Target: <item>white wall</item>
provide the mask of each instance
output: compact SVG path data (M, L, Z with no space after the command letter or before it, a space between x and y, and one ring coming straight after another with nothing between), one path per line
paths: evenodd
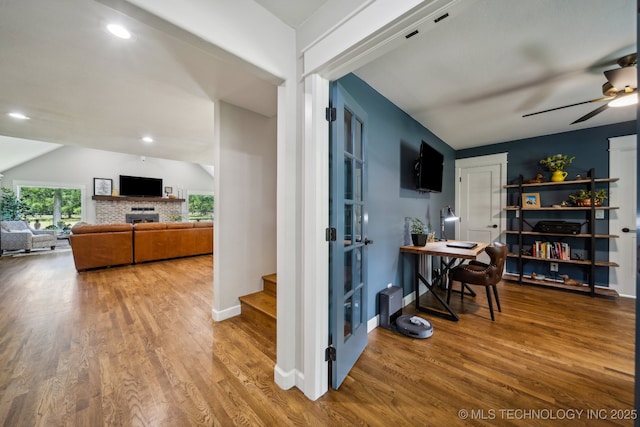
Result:
M3 172L2 186L15 189L15 184L27 182L42 185L48 184L81 186L85 187L83 220L90 223L95 222L95 201L91 200L93 193L93 178L109 178L113 180L113 187L119 189L119 175L128 175L161 178L164 186L172 186L175 193L178 186L184 186L185 192L212 192L214 188L214 180L201 166L191 163L147 157L142 161L140 156L92 149L64 146L58 149Z
M211 0L194 0L174 2L151 0L127 0L131 3L208 41L230 54L229 59L239 58L256 67L254 71L267 79L269 75L259 72L263 70L275 77L284 80L291 75L294 58L295 32L276 17L252 0L235 0L231 1ZM102 0L108 3L114 3L114 0Z
M301 196L300 140L299 125L302 118L298 104L298 81L296 71L295 31L252 0L191 0L179 2L160 2L152 0L128 0L128 2L156 15L216 46L225 51L229 60L244 62L250 70L265 79L278 83L277 152L277 263L278 285L277 364L275 372L275 382L284 389L294 386L297 373L302 371L301 360L301 337L299 331L302 309L299 305L299 288L301 284L300 256ZM229 292L235 294L232 282L218 283L225 275L226 265L217 263L214 272L214 299ZM222 248L237 243L235 236L220 238L219 230L227 226L216 214L216 252ZM225 124L219 110L215 108L215 114L218 118L214 131L217 135L214 150L221 152L220 140ZM221 176L218 161L225 163L224 159L215 161L217 181L223 191L227 184L218 180ZM116 6L121 2L102 0ZM214 302L214 316L217 309ZM246 258L249 254L241 254Z
M216 163L216 223L214 266L214 319L221 320L239 312L239 297L262 289L261 276L276 273L276 172L277 168L276 149L277 119L265 117L237 107L220 102L218 106L220 125L220 145Z

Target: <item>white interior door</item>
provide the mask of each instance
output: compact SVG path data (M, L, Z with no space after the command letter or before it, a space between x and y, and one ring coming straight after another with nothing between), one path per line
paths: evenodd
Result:
M610 184L609 203L612 207L618 205L619 209L610 211L609 220L609 226L610 234L618 235L620 238L611 239L609 249L609 260L618 264L620 266L610 268L609 285L621 295L625 296L636 297L635 268L637 246L636 245L636 218L637 196L636 184L637 168L636 160L637 142L637 135L631 135L610 139L610 174L612 178L621 178L616 182Z
M507 153L501 153L494 155L482 156L464 159L456 160L456 212L460 219L456 225L456 236L462 240L484 242L490 243L499 239L504 227L502 211L502 207L506 205L506 194L502 186L506 183L506 175ZM484 261L488 261L488 257L483 253Z

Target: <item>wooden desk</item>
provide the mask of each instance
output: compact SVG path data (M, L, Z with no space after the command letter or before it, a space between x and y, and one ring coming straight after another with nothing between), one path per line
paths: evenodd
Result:
M416 255L415 260L416 280L414 285L416 310L445 318L454 321L460 320L457 315L439 294L434 290L434 284L437 280L443 283L447 280L448 271L455 265L464 261L465 259L474 260L482 253L489 244L478 242L477 246L471 249L455 248L446 245L454 241L447 241L429 242L424 247L414 246L402 246L400 249L401 253L407 253ZM451 259L443 262L443 268L440 275L430 283L426 279L420 272L419 267L420 256L437 256ZM419 285L421 280L446 311L444 312L427 307L420 306L419 299Z

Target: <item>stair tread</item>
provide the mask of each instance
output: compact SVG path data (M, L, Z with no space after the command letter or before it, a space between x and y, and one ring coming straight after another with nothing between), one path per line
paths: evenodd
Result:
M275 272L274 274L270 274L262 276L262 279L265 281L269 281L275 283L277 283L277 275Z
M263 276L262 275L263 286L263 290L275 296L277 295L277 275L275 274L271 274Z
M239 298L241 302L250 306L255 309L264 313L276 319L277 312L276 305L276 300L275 296L267 292L262 291L246 295Z

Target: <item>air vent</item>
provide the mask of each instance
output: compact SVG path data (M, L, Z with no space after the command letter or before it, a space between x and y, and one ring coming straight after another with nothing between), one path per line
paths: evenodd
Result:
M448 17L449 17L449 15L448 13L444 13L446 14L442 15L434 20L434 23L438 23Z
M414 30L414 31L406 35L405 36L406 39L408 39L414 36L420 32L418 30Z

